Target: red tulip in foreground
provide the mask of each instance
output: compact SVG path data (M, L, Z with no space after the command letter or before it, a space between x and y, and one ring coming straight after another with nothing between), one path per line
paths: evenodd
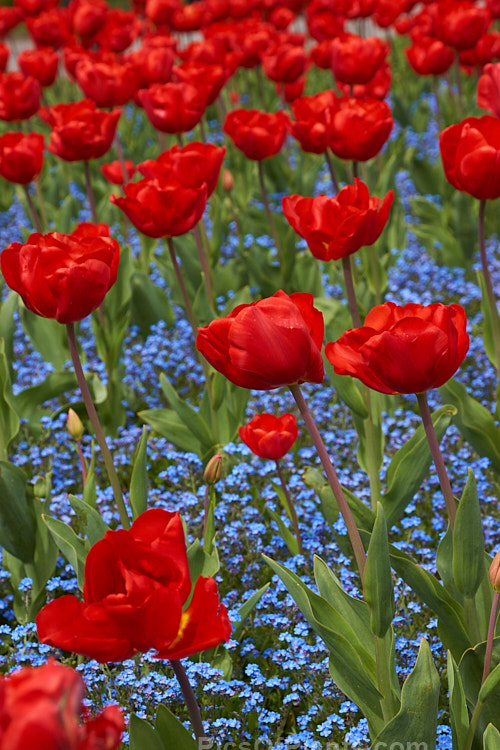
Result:
M232 139L237 148L243 152L248 159L259 161L275 155L280 151L285 141L289 120L288 115L281 111L274 113L268 113L257 110L235 109L227 114L223 127L224 132Z
M37 617L37 632L41 642L81 654L101 662L125 660L137 653L155 649L157 658L176 660L216 646L230 637L231 627L224 605L219 603L217 586L213 578L197 578L189 606L184 609L192 590L184 533L180 516L162 509L151 509L140 515L128 530L107 531L104 538L92 546L85 562L84 602L69 594L46 604Z
M457 124L451 126L442 131L439 138L440 151L446 178L452 186L480 200L493 200L500 197L500 118L491 116L485 115L479 118L475 117L469 117Z
M297 438L298 432L295 416L289 412L279 417L269 413L256 414L248 424L239 428L239 435L242 441L260 458L277 461L283 457L290 449Z
M236 385L250 389L265 390L303 382L321 383L324 378L324 368L321 353L324 331L323 315L313 305L313 295L302 293L287 294L281 290L272 296L251 304L238 305L227 317L214 320L207 326L198 329L196 346L211 365Z
M26 133L9 131L0 136L0 175L5 179L11 182L25 185L37 178L43 166L45 142L42 133Z
M13 242L0 253L0 267L7 284L21 295L26 307L40 316L54 319L63 324L73 323L84 318L100 306L107 292L116 281L120 254L118 242L109 236L109 229L105 223L97 225L82 223L70 234L51 233L44 235L39 233L31 234L25 244Z
M427 306L411 303L401 307L391 302L387 302L372 309L367 316L363 327L346 331L337 341L328 343L325 348L325 353L337 374L354 376L375 390L389 394L406 393L422 393L430 389L439 387L451 378L463 361L469 348L469 337L466 331L466 315L462 307L456 304L446 305L438 303Z
M389 191L383 200L376 197L371 197L365 184L356 178L353 185L347 185L333 199L323 195L313 198L296 195L286 196L282 199L283 213L297 234L305 239L313 255L320 260L336 260L354 253L363 246L371 245L377 240L386 224L393 199L393 190Z
M0 750L114 750L119 747L124 724L123 717L119 708L113 705L108 706L94 718L88 718L81 723L81 716L87 713L82 706L85 690L83 678L75 670L50 659L46 664L40 667L25 667L11 675L0 677Z

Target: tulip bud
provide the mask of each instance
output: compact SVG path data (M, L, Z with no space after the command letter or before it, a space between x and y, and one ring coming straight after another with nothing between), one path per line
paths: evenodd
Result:
M70 435L73 439L77 441L81 439L84 433L84 427L82 422L76 412L71 408L70 408L68 412L67 421L67 428Z
M489 577L491 584L496 591L500 592L500 549L495 556L490 566L489 571Z
M222 458L221 454L216 454L211 458L206 467L204 473L203 477L205 482L209 485L214 485L220 478L221 474L221 470Z
M226 167L223 171L222 184L224 191L229 192L233 189L234 184L234 180L232 174Z

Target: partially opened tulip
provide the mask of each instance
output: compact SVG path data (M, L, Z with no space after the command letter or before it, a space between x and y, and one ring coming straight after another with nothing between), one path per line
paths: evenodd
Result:
M425 391L441 386L451 378L462 363L469 349L469 337L466 330L466 314L459 304L445 305L438 303L427 306L411 303L401 307L389 301L372 309L367 316L363 327L346 331L337 341L328 343L325 348L325 354L337 374L354 376L369 387L386 394L416 394L421 411L424 426L439 477L452 528L456 513L456 505L434 430Z
M296 293L289 295L280 290L271 297L249 304L239 305L227 317L214 320L207 326L198 329L196 346L211 365L236 385L251 389L266 390L296 383L308 382L321 383L325 377L321 351L324 332L323 315L313 305L313 298L311 294Z
M38 110L40 105L41 89L39 81L30 76L25 76L20 72L16 71L0 75L0 120L11 122L15 121L28 119L34 115Z
M42 133L26 133L9 131L0 136L0 175L10 182L25 185L37 178L43 166L45 142Z
M229 638L232 628L225 607L219 602L217 585L213 579L200 577L192 585L189 570L183 526L179 514L160 509L151 509L141 514L128 530L107 531L103 539L92 546L86 558L83 602L72 595L61 596L42 608L36 619L38 637L42 642L104 662L125 660L140 652L155 650L157 658L176 660L216 646ZM185 608L193 590L189 605Z
M478 106L489 111L498 117L500 116L500 63L486 65L478 81L477 90L477 102Z
M378 37L373 36L364 38L349 32L342 32L333 39L331 51L331 67L336 80L351 85L367 83L373 77L384 62L389 52L388 44Z

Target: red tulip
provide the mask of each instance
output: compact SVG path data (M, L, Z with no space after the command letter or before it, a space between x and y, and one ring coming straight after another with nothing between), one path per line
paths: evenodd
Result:
M307 64L307 55L303 46L283 41L278 37L270 50L264 52L261 59L264 72L269 79L275 82L282 83L290 83L294 82L304 74Z
M51 659L41 667L25 667L6 676L0 676L0 714L2 718L2 729L0 739L0 750L26 750L30 748L41 750L69 749L74 750L115 750L119 747L124 725L124 719L118 706L110 705L95 717L80 724L82 713L86 713L82 703L85 692L85 685L82 676L70 667Z
M469 339L466 329L466 315L462 307L456 304L446 305L438 303L427 306L410 303L401 307L389 301L372 309L367 316L363 327L346 331L337 341L328 343L325 348L325 354L337 374L354 376L369 387L386 394L409 393L421 393L440 386L451 378L465 358L469 345Z
M292 413L287 413L279 417L269 413L263 413L254 416L248 424L239 428L239 435L241 440L258 456L265 459L278 461L288 452L297 438L298 432L295 417Z
M10 182L21 184L27 184L37 178L41 171L43 165L45 141L43 135L38 133L23 133L10 131L0 136L0 175Z
M337 82L337 87L346 97L350 94L357 99L364 99L369 98L384 99L389 93L392 80L392 74L389 62L385 61L370 80L364 84L357 84L353 86Z
M336 105L336 94L330 89L315 95L302 97L293 102L291 109L295 119L291 121L289 126L292 136L299 141L301 147L304 151L319 154L327 151L333 118L333 112Z
M40 103L41 89L39 82L31 76L25 77L21 72L13 72L0 75L0 120L10 121L23 120L28 119L38 111Z
M338 81L351 85L365 83L371 79L384 62L389 52L389 45L378 37L370 37L364 38L349 32L342 32L332 41L331 66L333 74Z
M324 331L323 315L314 307L312 294L296 293L289 295L280 290L271 297L263 299L255 303L239 305L226 317L212 321L209 325L199 329L195 345L211 365L236 385L250 389L265 390L303 382L321 383L325 377L321 353Z
M334 154L340 158L355 161L365 161L374 157L381 149L390 135L393 125L390 107L385 102L378 99L358 99L351 97L338 97L337 106L333 114L332 130L329 139L329 145Z
M476 5L468 0L463 0L458 3L453 0L443 0L436 4L435 25L436 36L445 44L456 50L468 49L474 46L482 35L486 32L491 22L491 17L489 11Z
M136 171L136 167L132 161L133 160L125 160L125 167L127 179L124 179L122 163L118 160L108 163L100 165L100 171L107 181L113 184L121 185L130 180L134 175Z
M200 30L204 21L205 13L204 2L194 2L188 5L179 5L174 11L170 19L170 26L173 31L184 33L198 31Z
M28 309L43 317L55 319L64 324L73 323L84 318L100 306L106 294L116 281L120 254L118 243L109 236L109 228L104 224L95 225L82 223L70 234L51 233L44 235L37 233L30 235L25 244L13 242L0 253L0 264L6 283L20 295Z
M107 3L103 0L72 0L69 4L70 23L73 33L80 37L89 37L97 34L104 24L108 7Z
M138 70L140 78L140 88L146 88L154 83L166 83L170 81L175 60L175 45L173 46L171 38L158 36L155 41L158 42L164 40L164 44L152 44L153 40L148 41L144 41L140 48L129 53L128 59L135 64Z
M472 117L466 118L459 123L451 126L442 131L439 138L440 151L446 178L452 186L480 200L495 199L500 197L500 120L496 117L485 115L480 118Z
M495 19L500 18L500 0L486 0L486 6L491 14Z
M411 67L418 75L441 75L447 72L453 63L454 58L454 54L453 50L438 39L421 34L417 34L413 39L410 47L405 48L404 52Z
M176 145L161 154L154 160L148 160L138 165L139 172L145 177L152 179L168 178L179 182L186 188L197 188L206 182L208 198L213 192L217 184L224 157L227 148L199 142L191 142L182 147Z
M54 49L59 49L71 40L71 33L69 25L69 16L66 8L59 8L55 7L48 10L35 17L31 17L27 19L26 24L30 35L34 43L38 47L50 47Z
M211 105L217 98L228 78L228 73L222 65L191 61L185 61L181 65L173 67L173 76L179 81L193 85L204 93L207 106Z
M287 115L281 111L274 113L267 113L251 109L236 109L229 112L226 116L223 128L224 132L232 139L237 148L241 150L247 158L258 161L271 157L280 151L285 141L289 119Z
M0 39L5 36L23 20L23 13L20 8L14 7L0 7Z
M139 85L139 72L133 63L114 60L94 60L89 57L82 57L75 67L75 74L76 80L84 95L99 107L110 108L122 105L129 101L135 93Z
M477 103L480 108L487 110L498 117L500 116L500 63L486 65L483 72L478 81L477 90Z
M475 67L481 70L486 65L500 58L500 32L494 29L482 35L474 47L459 52L459 62L462 67L472 74Z
M109 50L116 53L122 52L132 45L142 32L144 27L144 23L133 11L129 11L118 8L109 8L105 17L105 22L93 39L94 42L102 49Z
M43 607L36 619L39 641L78 653L101 662L126 660L138 653L156 649L158 659L179 659L216 646L230 637L231 627L224 605L219 603L217 585L213 578L198 577L189 606L184 609L192 590L183 527L179 514L160 509L151 509L141 514L128 530L107 531L103 539L92 546L86 558L83 602L71 595L62 596Z
M43 88L53 85L57 75L59 63L59 54L50 47L44 47L42 48L22 51L18 56L17 61L20 69L25 76L31 76L37 80Z
M52 128L50 138L49 151L66 161L76 161L100 158L110 149L121 113L119 109L108 112L96 108L95 103L87 98L75 103L60 104L40 109L40 115Z
M129 183L124 186L125 197L111 196L111 201L124 211L127 216L137 229L147 236L157 238L178 236L187 232L195 226L202 216L205 209L207 198L207 187L206 182L194 188L187 187L170 177L155 179L144 179L134 183Z
M183 133L191 130L201 121L207 105L206 92L191 84L182 82L176 83L171 82L163 84L154 84L149 87L138 92L139 101L143 106L147 116L154 128L162 132L171 133Z
M313 255L320 260L336 260L353 254L363 246L371 245L377 240L386 224L393 199L393 190L389 191L383 200L376 197L371 197L365 184L356 178L353 185L346 185L333 199L323 195L314 198L304 197L297 195L285 196L282 200L283 213L295 231L305 239Z
M22 12L26 16L36 16L58 4L58 0L14 0L14 6Z
M306 84L306 77L305 75L291 83L276 83L275 86L278 96L285 102L290 104L294 102L299 98L302 97Z

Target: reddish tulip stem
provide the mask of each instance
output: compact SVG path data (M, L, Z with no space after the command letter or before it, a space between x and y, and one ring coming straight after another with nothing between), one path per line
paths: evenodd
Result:
M195 238L199 260L204 277L206 291L209 302L212 307L214 306L213 290L212 283L211 272L207 256L204 249L200 231L198 225L195 225L192 230Z
M478 235L480 255L484 280L485 280L486 291L490 310L493 342L495 352L497 373L500 379L500 323L497 305L488 265L485 246L484 217L486 201L481 200L479 205L478 228Z
M94 194L91 181L90 168L89 162L86 160L84 164L87 194L90 206L91 213L92 219L94 223L98 223L96 207Z
M454 63L455 73L455 79L457 88L457 92L459 111L461 117L463 117L464 111L462 93L461 79L460 75L459 52L456 50Z
M279 460L276 460L276 465L277 471L283 491L294 528L299 551L299 554L303 555L304 553L303 545L295 506L286 483Z
M356 179L358 176L358 163L357 161L353 161L352 165L353 179Z
M33 202L27 185L23 186L28 207L29 212L31 216L32 222L36 232L42 233L42 229L40 221Z
M366 555L360 535L338 478L320 434L298 384L294 384L289 386L296 403L301 413L309 433L318 453L321 462L347 529L362 581L363 583L366 560Z
M359 328L362 324L357 303L353 279L351 260L351 255L342 258L342 265L348 302L354 328Z
M181 147L182 148L184 144L182 133L178 132L180 133L176 133L176 136L179 147Z
M179 659L169 660L177 679L187 707L197 744L199 747L199 741L206 738L203 726L200 710L194 692L182 663Z
M203 118L201 118L199 124L201 139L202 142L205 143L207 142L205 130L203 122Z
M117 132L114 140L115 146L120 164L124 184L129 183L129 178L127 170L124 156L123 151L119 137Z
M436 121L439 132L443 129L442 126L442 120L440 104L439 99L439 80L437 76L433 76L433 90L436 106Z
M334 169L332 160L328 150L328 148L325 152L325 156L329 171L333 187L336 194L339 192L339 185Z
M267 191L265 186L262 162L262 160L257 161L258 167L259 180L264 204L269 225L275 244L280 264L282 266L282 257L278 240L276 228L273 215L270 206Z
M174 270L184 303L186 314L189 322L193 331L194 338L196 339L197 333L197 326L188 293L184 282L179 264L176 255L172 237L167 237L167 243Z
M416 394L421 413L423 423L429 445L437 473L444 498L452 531L454 529L456 514L456 505L448 475L436 435L428 402L426 392Z
M38 211L42 221L41 222L45 232L47 232L49 228L48 220L44 204L43 196L40 188L40 184L38 178L34 183L35 192L37 201Z
M67 335L70 352L78 384L80 388L87 412L98 442L111 486L112 486L115 502L119 512L121 522L124 529L130 529L130 523L123 499L120 483L114 465L113 460L104 435L83 371L79 355L74 328L74 324L71 323L66 325L67 331Z
M87 470L80 440L76 440L77 449L81 469L83 484L84 488L87 480Z

